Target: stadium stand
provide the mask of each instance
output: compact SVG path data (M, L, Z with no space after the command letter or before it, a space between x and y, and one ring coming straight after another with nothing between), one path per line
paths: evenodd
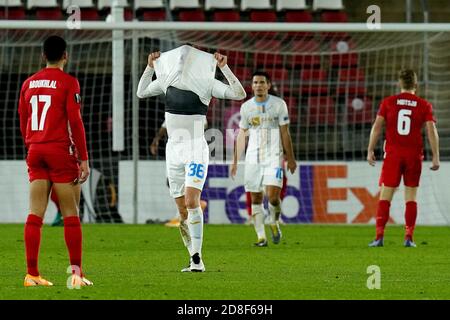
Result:
M0 19L4 19L17 20L25 19L26 14L25 11L23 4L21 0L0 0Z

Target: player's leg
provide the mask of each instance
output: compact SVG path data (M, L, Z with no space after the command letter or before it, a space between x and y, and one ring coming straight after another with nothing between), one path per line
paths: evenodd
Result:
M405 186L405 236L404 241L405 239L404 245L407 247L414 247L416 246L413 240L413 236L416 222L418 209L416 199L417 191L417 187L409 187Z
M396 189L400 182L402 173L401 162L399 158L391 155L386 157L384 161L380 178L380 196L377 207L376 226L376 238L368 245L372 247L384 246L384 235L385 227L389 219L391 202Z
M281 200L280 198L281 188L277 186L271 185L267 185L266 188L269 201L269 224L272 236L272 240L274 244L278 244L280 242L282 235L279 222L281 214Z
M251 192L252 208L252 214L254 227L257 237L257 242L253 245L260 247L267 247L267 239L265 231L265 227L264 223L265 217L263 202L264 194L263 192Z
M191 236L191 241L192 245L191 250L191 256L192 262L191 267L191 271L204 271L204 266L202 260L202 253L203 235L204 221L203 212L201 208L200 203L201 190L190 186L186 186L185 201L188 213L188 219L187 219L189 231Z
M185 198L186 197L182 196L174 199L176 203L178 211L180 218L179 229L182 240L189 253L190 258L192 255L192 246L191 237L189 231L188 225L187 223L188 213L185 202Z
M263 247L267 246L267 240L264 223L265 217L263 203L263 188L262 183L263 173L260 165L250 163L246 163L245 167L244 180L245 191L251 193L251 209L254 228L257 236L257 241L254 246Z
M59 204L59 201L57 197L56 192L52 191L50 195L50 198L55 205L57 209L57 212L53 221L51 225L54 226L63 226L63 221Z
M27 266L27 274L24 280L24 286L38 286L36 285L50 286L54 284L40 277L38 266L38 260L41 237L41 231L43 222L43 218L47 207L49 194L51 185L47 169L42 167L42 155L38 153L29 153L26 160L28 169L30 184L30 212L27 218L24 229L24 237Z
M30 212L27 218L24 230L24 239L26 252L27 270L27 274L24 281L24 286L34 286L39 285L50 286L53 284L40 277L40 274L38 268L38 260L41 238L41 232L43 220L48 202L48 198L51 186L50 180L40 179L31 181L30 186Z
M79 176L79 168L77 159L73 155L67 154L61 155L54 155L46 159L49 164L51 180L53 181L53 190L57 196L64 224L64 237L69 256L70 263L72 271L71 285L74 287L93 285L93 283L84 277L82 266L82 230L79 215L79 205L81 194L81 185L72 183Z
M283 172L282 167L275 164L276 165L266 166L263 169L263 184L266 188L266 192L269 200L269 224L271 232L272 238L274 244L278 244L280 241L282 236L279 221L281 214L281 201L280 197L283 183Z
M422 156L417 157L408 157L406 160L406 166L404 175L405 193L405 232L404 245L407 247L417 247L413 240L413 236L416 222L418 209L416 199L417 195L417 191L419 184L421 174L422 166Z
M174 198L180 217L179 229L182 240L188 251L190 260L192 256L192 239L190 229L188 223L188 211L186 206L185 189L185 178L186 174L184 161L179 154L183 154L183 150L179 150L184 146L176 143L172 143L170 139L166 145L166 173L169 185L170 195ZM183 272L190 272L190 262L188 267L181 270Z

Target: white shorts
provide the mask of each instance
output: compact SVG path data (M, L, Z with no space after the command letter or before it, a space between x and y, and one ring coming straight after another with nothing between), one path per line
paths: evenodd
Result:
M244 177L245 189L246 192L264 192L264 186L270 185L275 186L282 188L283 182L283 171L281 165L272 165L250 164L245 164L245 173Z
M185 187L192 187L202 191L207 175L209 160L209 150L208 145L204 137L194 140L189 140L185 142L174 142L169 139L166 145L166 172L169 183L170 194L174 199L185 195Z

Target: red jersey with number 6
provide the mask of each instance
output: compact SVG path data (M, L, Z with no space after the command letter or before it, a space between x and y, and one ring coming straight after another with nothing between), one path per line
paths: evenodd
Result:
M80 87L77 79L71 76L58 68L44 68L26 80L21 89L19 105L20 123L20 129L26 145L29 152L44 150L49 153L60 153L62 149L67 152L74 143L80 160L88 160L84 126L82 121L81 112L81 104Z
M383 99L377 114L385 119L386 134L386 153L397 152L409 154L418 153L423 155L423 148L422 129L426 121L435 121L433 114L432 105L427 101L411 93L403 93Z

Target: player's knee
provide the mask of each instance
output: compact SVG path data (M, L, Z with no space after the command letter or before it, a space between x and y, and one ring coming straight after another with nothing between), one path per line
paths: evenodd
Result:
M189 209L194 209L200 206L198 199L197 199L194 197L186 197L185 200L186 207Z
M272 206L278 206L280 204L280 200L279 196L271 196L273 197L269 197L269 201Z

